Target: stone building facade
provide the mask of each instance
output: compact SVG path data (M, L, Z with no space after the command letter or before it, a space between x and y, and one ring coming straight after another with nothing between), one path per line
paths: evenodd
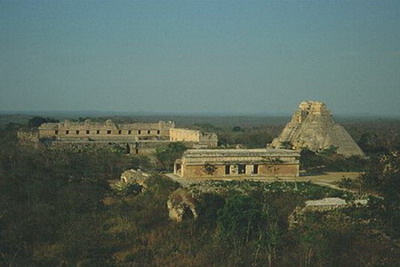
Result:
M171 128L170 131L170 141L181 141L192 142L196 144L196 147L201 148L213 148L217 147L218 143L218 138L216 134L214 133L204 132L199 130L195 130L179 128Z
M111 119L104 122L93 122L89 120L82 122L72 122L67 120L59 123L44 123L38 129L36 134L41 142L50 144L54 147L78 146L83 147L87 146L118 145L127 149L127 153L138 154L148 154L152 153L159 147L172 142L182 142L187 146L193 148L213 148L217 146L218 138L216 134L196 130L175 128L175 123L171 121L166 122L162 121L155 123L140 123L120 124L114 123Z
M121 124L117 124L109 120L108 120L103 123L87 120L83 122L71 122L67 120L60 123L44 123L38 128L39 132L39 139L49 139L61 141L63 140L68 141L76 140L99 141L106 140L104 141L112 140L119 141L117 140L129 141L152 140L169 140L169 133L170 129L175 127L175 123L170 121L166 122L161 121L157 123L143 123Z
M183 178L220 178L273 177L295 177L299 176L299 161L300 155L298 151L279 149L200 149L202 150L189 149L183 154L182 158L176 161L174 167L174 174Z

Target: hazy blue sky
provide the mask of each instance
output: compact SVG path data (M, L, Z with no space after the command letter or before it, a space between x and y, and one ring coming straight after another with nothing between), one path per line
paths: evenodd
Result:
M104 111L196 113L202 112L244 114L265 113L292 113L302 100L322 100L336 114L356 114L360 113L400 115L400 1L239 1L37 1L13 1L0 1L0 111L14 110L97 110Z

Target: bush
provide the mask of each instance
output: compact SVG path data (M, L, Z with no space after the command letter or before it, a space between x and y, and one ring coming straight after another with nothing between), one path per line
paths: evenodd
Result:
M116 195L119 197L135 196L142 192L143 188L144 187L140 185L135 183L131 183L117 182L114 187Z
M241 245L253 238L259 224L264 222L261 221L262 215L262 206L257 200L252 197L244 195L235 195L229 198L228 198L223 208L218 211L218 218L217 223L220 237L235 246Z
M368 165L368 161L366 159L356 156L346 157L342 155L336 154L336 147L331 147L318 153L312 151L308 149L302 149L301 153L300 162L300 168L309 172L320 172L324 171L343 172L351 172L349 171L360 172L365 171Z
M40 117L36 116L28 120L28 126L32 128L36 128L40 126L41 124L46 123L57 123L60 121L52 118L48 118Z
M184 144L180 142L175 142L177 143L172 143L168 144L168 146L160 148L157 149L155 155L156 157L167 171L169 171L173 170L173 166L175 162L178 158L182 157L183 153L187 150L187 148Z
M352 188L354 185L354 183L352 179L350 178L343 177L339 183L338 184L339 187L342 188Z

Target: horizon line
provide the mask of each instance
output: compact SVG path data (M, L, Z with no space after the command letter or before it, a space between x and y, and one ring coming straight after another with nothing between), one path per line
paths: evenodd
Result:
M207 117L211 116L228 117L236 117L234 116L243 117L267 117L274 116L283 117L292 116L293 113L286 113L281 112L271 113L255 112L251 113L241 112L192 112L188 113L180 112L173 112L137 111L110 111L88 110L17 110L0 110L0 115L43 115L47 116L51 113L57 116L63 115L86 116L91 116L95 115L100 116L128 116L126 115L135 116L203 116ZM336 113L331 115L335 116L334 117L338 116L347 117L379 117L400 118L400 114L385 114L363 113Z

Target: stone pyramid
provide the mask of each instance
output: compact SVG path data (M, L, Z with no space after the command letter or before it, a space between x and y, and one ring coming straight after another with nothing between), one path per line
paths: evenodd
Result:
M299 106L298 110L293 114L292 119L286 126L278 138L275 138L271 144L272 147L277 148L289 145L294 149L307 148L314 151L319 151L334 146L338 148L337 153L347 157L352 156L358 156L365 157L365 155L358 145L355 142L347 131L333 120L332 116L323 102L313 101L304 101Z

